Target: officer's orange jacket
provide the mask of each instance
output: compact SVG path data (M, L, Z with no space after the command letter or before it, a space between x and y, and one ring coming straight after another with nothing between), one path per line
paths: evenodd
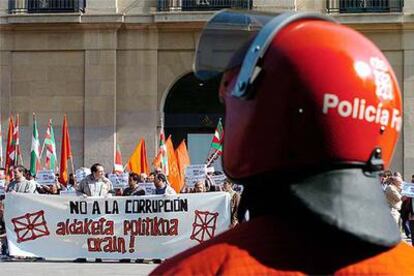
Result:
M321 233L313 231L312 225L305 225L301 228L292 227L269 216L255 219L198 246L188 250L165 262L153 271L152 275L208 275L215 274L238 275L261 275L270 274L289 275L324 274L347 275L414 275L414 249L409 245L403 242L392 248L373 246L360 241L345 240L339 235L330 235L329 232Z

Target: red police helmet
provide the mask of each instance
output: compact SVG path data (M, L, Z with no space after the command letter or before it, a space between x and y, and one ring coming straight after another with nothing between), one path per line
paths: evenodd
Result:
M223 157L225 171L231 177L239 179L269 171L281 171L294 169L338 165L366 166L375 152L381 157L386 168L389 164L402 127L401 97L396 77L386 58L374 44L358 32L324 17L311 14L283 14L275 19L260 15L244 15L226 12L221 13L211 20L202 37L198 49L199 58L196 62L196 70L201 76L209 70L199 64L202 58L212 63L220 59L224 73L220 93L226 107L224 149ZM231 25L238 27L233 35ZM213 42L212 34L220 38ZM207 47L209 53L201 53ZM222 53L227 51L227 59ZM227 39L229 43L222 42Z
M317 14L301 13L284 13L278 16L262 14L225 11L217 14L208 22L200 38L196 53L195 72L197 76L204 79L224 72L219 93L225 105L225 130L223 150L223 163L226 174L242 183L248 183L251 179L277 172L286 175L293 172L297 179L287 178L291 194L326 222L367 241L384 246L394 245L400 241L400 234L391 216L377 177L377 172L389 166L402 126L401 97L396 77L386 58L376 46L361 34L328 18Z

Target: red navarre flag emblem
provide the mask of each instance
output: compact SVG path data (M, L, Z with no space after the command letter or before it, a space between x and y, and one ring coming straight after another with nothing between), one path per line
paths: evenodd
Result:
M193 225L193 229L192 233L190 237L191 240L196 240L200 243L206 240L213 238L216 227L217 218L219 214L220 213L211 213L207 211L201 211L195 210L195 219Z
M44 217L44 211L43 210L33 213L28 213L19 217L13 218L11 220L14 226L14 230L17 236L17 243L25 242L27 241L34 240L43 236L47 236L50 234L47 227L47 224Z

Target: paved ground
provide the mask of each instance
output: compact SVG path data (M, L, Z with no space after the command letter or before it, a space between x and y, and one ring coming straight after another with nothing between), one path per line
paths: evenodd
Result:
M83 263L61 262L21 262L14 261L12 262L0 262L0 275L5 276L15 276L26 275L35 276L39 275L44 276L64 276L68 275L73 276L79 276L83 275L92 276L96 275L99 276L138 275L147 275L158 265L154 264L146 264L124 263L113 262L113 263L106 262L102 263Z
M39 275L44 276L80 276L84 275L91 276L102 276L147 275L159 264L147 263L149 264L126 263L120 263L117 261L111 262L106 260L102 263L89 262L85 263L78 263L58 261L37 261L33 259L19 260L0 260L0 276L18 276L25 275L35 276ZM407 238L404 235L403 241L411 245L411 239Z

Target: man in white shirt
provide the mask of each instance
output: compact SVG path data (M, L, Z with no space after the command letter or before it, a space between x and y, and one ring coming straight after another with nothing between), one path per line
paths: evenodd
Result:
M76 190L87 196L107 196L112 189L112 184L110 180L105 177L105 173L103 165L96 163L91 168L91 174L87 176L82 180Z
M14 173L14 180L8 185L7 192L31 193L35 193L36 191L36 183L28 180L25 177L26 169L21 165L16 165L13 171Z

